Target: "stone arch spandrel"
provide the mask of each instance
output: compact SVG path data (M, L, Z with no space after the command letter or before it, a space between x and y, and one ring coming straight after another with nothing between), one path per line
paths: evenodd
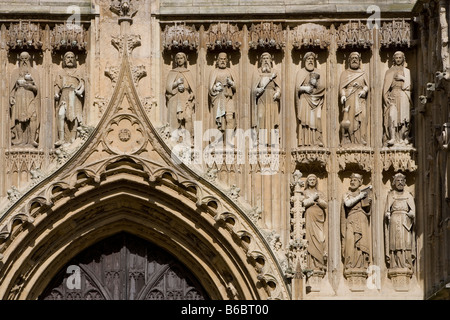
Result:
M182 194L174 189L168 182L158 180L150 186L139 179L135 181L123 174L110 176L115 178L103 182L102 186L94 188L88 185L74 186L77 197L67 193L69 200L60 198L53 205L51 211L43 209L41 213L35 213L35 222L32 228L19 232L4 254L2 270L2 294L3 298L34 299L45 284L41 283L66 262L73 254L104 236L124 229L150 240L159 239L158 244L170 251L179 248L180 252L173 252L178 256L184 256L185 264L198 266L200 275L217 274L211 282L215 285L205 286L222 292L211 295L216 298L228 299L226 288L231 282L242 299L264 299L269 298L263 289L256 289L257 270L246 261L248 256L256 255L247 247L247 253L226 226L217 228L214 210L197 205L194 195ZM205 262L218 260L217 265L206 267ZM211 252L209 256L200 257L199 253ZM192 235L201 240L193 241L188 235ZM244 227L236 225L240 230Z

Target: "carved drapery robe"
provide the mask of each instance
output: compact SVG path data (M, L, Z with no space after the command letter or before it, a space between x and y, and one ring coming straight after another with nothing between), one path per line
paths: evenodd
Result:
M58 102L58 109L61 105L65 104L65 110L66 108L65 116L66 120L71 122L77 119L79 123L83 123L83 113L84 93L81 95L77 95L74 90L79 90L84 91L84 81L82 74L78 69L74 68L65 68L57 77L55 85L60 96Z
M304 68L297 73L296 82L296 101L297 117L299 124L299 137L298 141L299 145L315 145L322 141L322 110L324 102L325 88L321 83L323 82L319 79L318 83L311 94L304 92L299 94L299 86L311 86L311 73L316 73L320 75L320 72L316 69L310 72ZM318 134L314 140L314 135L311 135L309 131L317 131ZM307 132L302 132L303 130Z
M211 101L211 110L213 115L215 119L216 126L220 129L225 129L223 123L225 120L225 114L235 114L236 108L234 99L235 89L227 84L227 77L234 82L236 82L236 77L233 72L230 68L222 69L216 68L211 71L209 82L209 94ZM222 91L216 90L221 86Z
M183 120L192 122L195 109L195 96L193 92L194 88L194 83L191 71L185 68L176 68L169 71L166 82L166 94L169 117L169 124L172 129L178 129ZM182 78L183 80L184 91L180 93L178 87L173 88L173 83L179 79Z
M410 112L412 104L411 95L411 91L412 87L410 70L402 66L393 66L386 72L383 87L384 118L385 140L389 140L393 138L389 129L391 125L395 127L403 125L407 126L410 122ZM405 81L395 80L396 73L405 77Z
M340 95L346 97L346 101L344 107L348 107L348 114L349 126L347 130L351 144L366 144L367 140L367 111L366 100L367 96L363 97L358 96L361 91L368 87L368 81L365 72L360 69L356 70L351 69L347 69L341 74L339 88Z
M252 128L258 129L267 129L267 143L272 144L271 138L273 138L271 130L274 129L279 129L280 121L280 105L279 100L274 100L274 94L280 91L279 73L273 69L271 72L262 72L260 68L254 75L252 82ZM257 88L265 88L264 92L261 95L257 96L256 92Z
M385 250L386 258L389 264L390 268L406 268L411 269L413 260L415 259L415 245L414 218L412 218L407 215L408 212L415 214L415 205L413 196L408 192L397 192L393 190L389 192L387 196L385 212L390 212L390 219L386 218L385 229Z
M38 133L40 125L40 112L39 89L39 74L32 68L28 66L26 67L20 67L12 71L11 76L11 87L10 97L14 99L15 103L11 107L11 126L13 133L13 144L20 144L29 145L38 140ZM26 123L29 121L27 128L22 136L22 141L16 141L14 137L18 133L13 130L17 123Z
M341 209L341 227L342 249L342 253L344 260L344 269L366 269L370 262L371 251L370 244L368 212L370 212L370 204L363 200L357 200L356 197L360 194L359 190L352 192L347 192L344 196ZM345 204L348 201L353 203L349 206Z
M324 195L320 192L314 189L306 189L304 192L305 200L302 202L305 207L305 219L306 239L308 242L307 250L308 254L308 263L307 261L308 268L323 270L325 267L325 262L324 257L326 253L325 242L325 232L324 228L325 220L325 210L327 206L327 203L324 199ZM319 195L319 199L316 201L313 200L313 196L317 191Z

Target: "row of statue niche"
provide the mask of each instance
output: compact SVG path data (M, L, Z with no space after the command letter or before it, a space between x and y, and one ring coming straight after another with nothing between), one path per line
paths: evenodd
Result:
M309 52L303 56L304 67L297 73L295 83L296 99L295 97L298 139L298 146L316 146L323 147L322 112L325 95L324 77L316 66L317 58L315 53ZM409 145L411 98L411 74L405 63L405 54L399 51L394 54L392 67L386 72L383 88L384 133L383 140L385 146ZM339 95L342 108L342 120L340 124L341 145L367 145L367 101L369 85L366 73L361 67L361 55L357 52L352 52L348 59L348 68L341 73L339 84ZM280 105L281 89L279 73L274 67L272 55L266 52L260 55L258 70L253 75L251 87L251 124L253 129L268 129L280 129ZM194 78L187 65L188 61L185 53L180 52L175 55L174 68L169 71L166 83L166 90L169 124L172 129L186 129L193 137L193 122L196 105L195 87ZM208 84L209 107L215 119L216 126L219 130L236 129L236 105L237 77L229 66L227 53L223 52L218 54L214 69L210 72Z
M195 108L197 104L194 90L195 86L192 73L187 66L187 57L185 53L180 52L175 55L173 69L169 71L166 82L166 91L169 125L172 129L185 129L193 138L193 123ZM270 129L278 130L280 122L279 118L281 90L277 72L274 68L272 55L268 53L263 53L260 58L260 66L253 77L252 94L252 129L267 129L270 133ZM217 129L223 131L228 129L236 130L236 116L237 108L236 103L237 77L229 66L228 53L223 52L218 54L214 68L209 75L208 86L209 107L214 119ZM268 141L274 139L269 136Z
M39 145L40 115L41 111L39 77L36 70L32 67L31 56L28 52L24 51L19 56L18 67L11 74L10 108L11 124L11 142L12 146L24 147L33 147L37 148ZM83 122L83 115L85 84L85 80L78 68L75 54L69 51L64 54L62 64L62 71L58 73L54 81L55 95L55 106L56 122L58 134L58 139L55 144L56 148L66 143L71 143L77 138L78 128Z
M357 270L364 271L369 267L371 259L371 247L369 223L371 214L372 198L371 186L363 187L363 176L354 172L350 177L349 191L344 194L342 199L340 224L341 232L341 249L344 267L344 272L348 270L353 271ZM392 188L387 195L384 216L386 261L389 268L412 271L415 258L415 234L414 230L415 214L415 206L414 199L411 193L405 190L406 178L402 173L398 173L393 176L391 184ZM307 248L306 265L308 270L325 272L327 262L325 221L326 217L327 201L323 193L318 190L318 177L314 174L309 174L305 181L303 205L305 209L304 213Z

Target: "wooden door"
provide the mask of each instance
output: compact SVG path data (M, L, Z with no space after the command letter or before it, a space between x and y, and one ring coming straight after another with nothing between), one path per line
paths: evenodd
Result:
M109 238L105 239L82 252L66 265L55 277L50 283L39 299L46 300L203 300L209 298L204 290L189 270L174 257L164 250L142 239L126 233L121 233Z

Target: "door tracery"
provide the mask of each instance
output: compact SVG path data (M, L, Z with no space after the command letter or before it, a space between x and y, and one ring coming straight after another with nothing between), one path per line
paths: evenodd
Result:
M63 268L57 274L44 291L39 299L44 300L199 300L210 299L205 291L192 274L185 266L169 253L153 244L142 239L126 233L120 233L101 241L82 252L74 258Z

